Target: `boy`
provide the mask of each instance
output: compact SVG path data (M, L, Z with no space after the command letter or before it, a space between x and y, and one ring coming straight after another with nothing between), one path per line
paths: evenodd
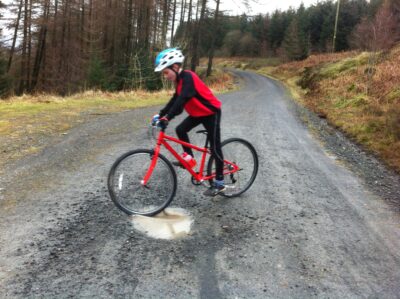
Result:
M220 131L221 109L221 103L195 73L181 68L184 61L184 57L181 51L176 48L169 48L159 53L155 62L155 72L162 72L164 78L174 83L176 89L174 95L165 107L161 110L159 114L153 117L153 121L159 120L161 126L166 127L171 120L185 109L189 116L176 128L176 132L179 139L190 144L189 138L187 133L192 129L202 123L208 133L208 137L210 141L212 155L215 157L216 165L216 178L213 185L203 193L207 196L215 196L225 191L223 172L223 156L221 148ZM191 148L183 147L184 152L182 155L186 160L193 159L193 153ZM181 163L175 162L174 166Z

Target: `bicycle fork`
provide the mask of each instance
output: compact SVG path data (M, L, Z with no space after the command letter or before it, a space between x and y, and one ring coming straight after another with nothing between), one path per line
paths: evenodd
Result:
M142 181L141 180L141 185L147 188L147 184L156 166L160 150L160 144L157 144L156 148L154 149L153 154L151 159L151 163L149 168L146 173Z

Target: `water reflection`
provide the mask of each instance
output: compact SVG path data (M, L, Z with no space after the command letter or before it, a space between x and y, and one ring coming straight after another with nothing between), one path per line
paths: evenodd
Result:
M132 222L135 229L142 232L146 234L150 237L160 239L174 239L184 237L190 233L191 226L193 221L188 212L183 209L175 208L167 208L162 212L153 217L137 216L132 216Z

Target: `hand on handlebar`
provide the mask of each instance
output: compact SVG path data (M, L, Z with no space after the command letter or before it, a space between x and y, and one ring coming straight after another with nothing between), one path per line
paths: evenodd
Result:
M153 116L151 123L152 126L156 126L160 118L159 114L157 114Z
M163 129L166 129L168 125L169 121L166 117L162 117L161 120L160 118L157 124L157 126Z

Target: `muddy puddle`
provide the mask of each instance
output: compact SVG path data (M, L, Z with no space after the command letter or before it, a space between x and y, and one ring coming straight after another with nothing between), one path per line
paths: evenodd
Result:
M193 220L189 213L183 209L175 208L168 208L157 215L152 217L138 216L132 216L132 222L135 229L153 238L160 239L174 239L181 238L190 234L190 232Z

